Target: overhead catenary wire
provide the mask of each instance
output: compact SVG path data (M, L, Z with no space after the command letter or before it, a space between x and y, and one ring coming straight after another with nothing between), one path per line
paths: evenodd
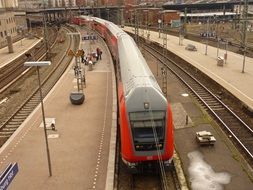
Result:
M159 166L161 175L161 179L164 190L170 189L168 187L168 183L167 181L165 169L162 157L161 150L159 146L159 140L156 129L155 121L153 112L152 105L150 105L150 108L148 112L149 112L151 120L151 124L154 137L155 143L157 154ZM166 131L166 115L165 113L164 126L164 134ZM152 99L148 96L146 98L148 100ZM164 143L165 145L165 142Z

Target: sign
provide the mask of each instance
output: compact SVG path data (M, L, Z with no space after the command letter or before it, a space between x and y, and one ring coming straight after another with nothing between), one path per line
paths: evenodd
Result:
M199 36L204 37L215 37L216 36L215 32L204 32L199 34L201 35Z
M0 178L0 190L6 190L14 178L18 171L18 164L16 163L12 164L9 164L7 168L1 173Z
M78 52L76 54L77 57L84 56L85 52L82 50L78 50Z
M82 37L82 41L89 40L97 40L97 36L95 35L86 35Z
M177 28L181 26L181 21L179 20L171 20L171 28Z
M73 50L69 50L67 54L69 56L75 56L75 52L74 54Z

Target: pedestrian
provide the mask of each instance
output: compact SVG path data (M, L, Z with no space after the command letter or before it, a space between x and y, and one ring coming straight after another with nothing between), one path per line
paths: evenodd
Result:
M84 59L85 53L83 49L81 51L81 58L83 64L85 60Z
M102 50L99 48L97 48L97 51L98 59L102 60L100 59L102 59L101 55L102 57Z
M97 46L96 53L97 51L97 61L99 58L99 54L100 50Z
M95 53L96 60L97 62L99 58L98 53Z
M78 65L77 67L75 64L74 69L75 76L78 76Z
M102 57L102 50L100 50L99 54L99 58L101 61Z
M53 118L51 124L52 131L53 129L55 131L56 130L55 127L55 118Z
M87 65L88 65L88 59L86 55L84 58L84 64Z
M99 49L98 57L101 61L102 57L102 53L103 53L101 49Z

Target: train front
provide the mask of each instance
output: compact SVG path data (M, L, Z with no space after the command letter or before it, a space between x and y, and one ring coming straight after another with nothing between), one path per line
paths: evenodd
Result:
M159 161L161 161L165 167L169 167L173 156L174 147L173 140L173 133L172 116L170 107L161 92L151 86L147 86L145 87L140 87L132 88L131 92L126 96L125 101L125 117L121 123L124 126L121 126L121 143L122 159L130 168L139 170L139 169L151 164L155 164Z

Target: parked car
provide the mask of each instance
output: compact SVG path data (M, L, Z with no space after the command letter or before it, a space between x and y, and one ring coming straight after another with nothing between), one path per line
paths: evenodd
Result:
M196 46L192 45L193 44L188 44L185 48L186 50L193 51L197 51L197 50Z
M212 132L204 131L198 131L200 132L196 132L196 139L199 144L204 145L214 145L214 144L216 141L215 137L210 133Z

